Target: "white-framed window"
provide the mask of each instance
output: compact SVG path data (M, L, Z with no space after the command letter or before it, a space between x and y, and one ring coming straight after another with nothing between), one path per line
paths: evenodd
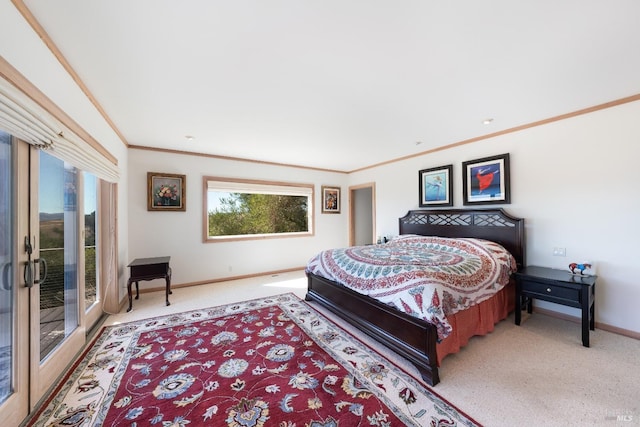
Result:
M204 242L210 242L281 237L308 236L313 235L313 208L314 188L313 184L290 183L215 177L203 177L205 207L204 220Z

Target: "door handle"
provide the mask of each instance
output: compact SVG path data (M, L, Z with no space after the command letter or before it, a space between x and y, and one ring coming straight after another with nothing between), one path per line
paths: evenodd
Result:
M37 280L33 281L37 284L43 284L45 281L47 277L48 268L47 263L45 258L41 258L34 260L34 263L38 263L39 268L43 268L43 272L39 280Z
M25 287L27 287L31 288L34 284L33 261L29 260L25 262L24 272L23 274L25 285Z
M33 248L30 241L29 237L25 235L25 251L28 255L28 259L25 263L24 273L23 274L25 286L31 288L35 284L43 284L47 277L48 269L46 259L42 258L31 260L31 256L33 252ZM39 269L38 273L42 272L42 275L39 274L40 279L36 280L34 270L36 264ZM34 240L35 242L35 235Z
M8 261L4 266L2 270L2 289L5 290L11 290L12 286L12 285L9 278L10 278L11 267L12 263Z

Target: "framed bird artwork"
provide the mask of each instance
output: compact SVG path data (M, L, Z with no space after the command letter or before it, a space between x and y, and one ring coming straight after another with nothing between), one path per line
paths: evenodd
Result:
M510 178L509 153L489 157L468 161L462 162L463 176L463 205L486 204L510 204Z

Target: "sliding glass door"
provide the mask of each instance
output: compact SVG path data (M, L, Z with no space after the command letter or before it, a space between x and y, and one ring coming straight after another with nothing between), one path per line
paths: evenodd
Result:
M31 180L30 191L30 221L32 244L34 275L39 278L31 284L30 307L32 325L30 386L31 404L37 402L65 368L85 342L85 327L80 323L79 300L79 247L81 247L79 225L78 197L80 184L78 170L44 151L32 148L30 159ZM38 325L38 334L33 333L34 325Z
M38 266L42 269L46 267L46 276L39 281L40 362L44 361L62 342L71 337L79 326L78 297L78 221L77 191L78 187L77 170L43 151L39 151L39 189L38 193L39 249L39 259L45 261Z
M101 303L99 249L96 244L100 242L99 211L99 180L92 175L81 171L50 154L18 140L0 130L0 426L19 425L71 362L86 341L86 332L99 318L102 313Z

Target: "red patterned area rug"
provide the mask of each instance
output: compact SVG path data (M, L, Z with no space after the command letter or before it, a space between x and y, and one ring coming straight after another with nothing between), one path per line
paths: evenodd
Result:
M220 426L244 427L259 426L301 427L370 426L470 426L478 424L413 377L349 334L292 293L277 296L105 327L28 426L158 426L165 427Z

